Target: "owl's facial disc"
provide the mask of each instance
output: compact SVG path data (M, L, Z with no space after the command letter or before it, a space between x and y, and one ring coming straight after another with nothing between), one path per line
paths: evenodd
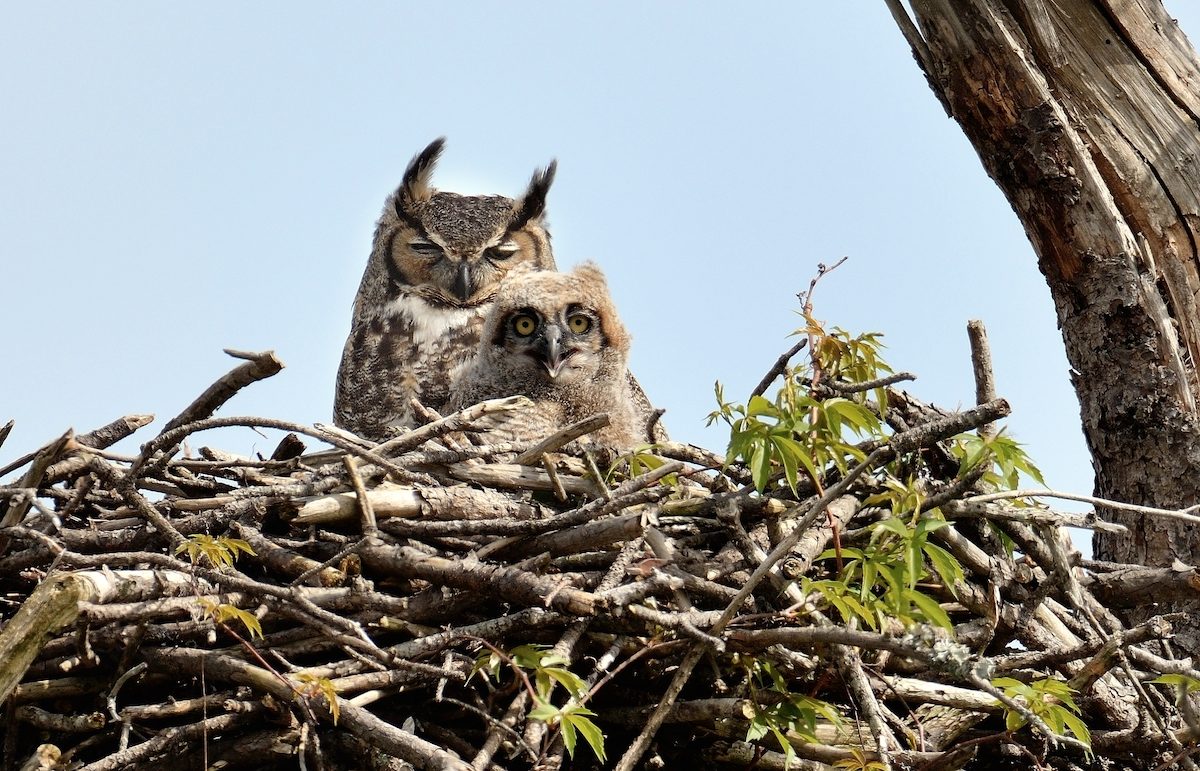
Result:
M544 377L556 385L566 385L575 383L589 376L589 366L585 338L593 331L594 325L593 317L586 311L576 311L564 318L547 318L533 308L525 308L510 317L506 326L511 339L522 353L523 368L531 366L535 369L535 377Z

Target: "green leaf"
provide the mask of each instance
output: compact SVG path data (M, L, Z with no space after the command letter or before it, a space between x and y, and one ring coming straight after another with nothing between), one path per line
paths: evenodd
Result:
M826 412L837 416L840 423L850 426L851 430L858 436L877 436L882 434L879 419L864 405L844 398L828 399L824 404Z
M844 621L848 622L856 616L855 612L848 604L844 595L828 594L826 596L827 601L836 608Z
M500 667L502 663L501 657L494 652L488 651L478 657L468 677L468 682L477 673L481 674L485 679L498 679Z
M1076 715L1064 711L1062 718L1068 730L1078 739L1090 747L1091 743L1090 731L1084 722Z
M564 744L570 756L573 760L576 741L576 730L575 726L567 716L563 715L560 721L560 729Z
M262 639L263 635L261 624L258 618L252 613L246 610L237 608L232 608L233 614L237 619L249 632L252 640L255 637Z
M945 588L953 593L958 582L965 579L965 572L957 559L946 550L937 544L927 543L924 548L925 553L942 583Z
M545 647L531 644L526 644L514 648L508 655L516 665L524 669L535 669L542 665L542 659L546 652Z
M862 563L862 582L860 586L859 599L865 603L871 595L871 590L875 585L878 575L878 566L874 560L864 560Z
M792 446L797 444L792 440L782 437L776 437L771 440L784 468L785 480L794 494L797 488L799 459L802 454Z
M878 565L878 574L884 581L889 592L899 594L904 590L905 586L903 571L897 570L894 566L883 564Z
M240 552L254 556L257 554L246 540L223 536L218 539L218 542L224 546L235 555Z
M795 751L785 734L773 724L770 729L785 756L785 768L790 768L790 764L796 757Z
M754 485L757 491L761 493L768 485L772 470L770 454L762 443L756 443L753 449L750 461L750 468Z
M903 539L909 538L909 530L907 525L904 521L897 517L891 517L877 521L872 527L875 532L891 532Z
M926 538L932 533L950 524L939 516L927 516L920 519L916 524L914 528L915 534L921 537Z
M910 589L915 587L916 583L924 575L924 553L921 548L923 539L915 534L912 540L906 545L904 552L907 584Z
M1149 681L1152 683L1172 685L1183 688L1187 693L1192 693L1200 690L1200 680L1182 674L1168 673Z
M906 589L906 598L921 611L922 615L933 624L948 630L953 630L953 625L948 615L935 600L919 591L911 589Z
M844 603L873 630L878 630L878 625L875 615L861 602L852 595L846 593L843 598Z
M1035 714L1038 714L1052 731L1057 734L1064 734L1065 731L1064 716L1070 714L1067 710L1057 707L1052 707L1035 710Z
M558 721L560 717L560 711L552 705L539 700L536 705L529 713L529 718L535 720L547 723L549 725L555 725Z
M746 413L748 417L752 417L760 415L766 415L770 416L776 414L775 406L767 399L759 395L755 395L750 398L746 408Z
M565 688L572 697L580 698L586 691L586 684L581 678L568 670L557 667L548 667L539 670L537 674L546 676L553 679Z
M746 738L746 742L754 742L766 735L770 729L766 721L760 714L756 714L751 720L748 727Z
M588 744L596 758L602 763L606 761L604 741L604 736L598 726L585 715L596 715L580 706L566 713L563 719L564 743L566 745L566 734L569 728L573 734L576 730ZM574 738L572 738L572 746L574 743Z

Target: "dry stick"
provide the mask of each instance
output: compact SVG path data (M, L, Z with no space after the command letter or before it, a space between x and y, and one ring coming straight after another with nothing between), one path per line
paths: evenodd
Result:
M481 418L489 415L527 407L533 403L525 396L514 396L481 402L400 435L376 446L375 451L382 455L397 455L414 449L429 440L451 432L468 429Z
M821 329L813 318L813 304L812 299L817 285L822 278L846 262L849 258L844 256L831 266L827 266L823 263L818 263L818 273L810 282L808 290L797 295L802 304L802 313L806 325L803 331L809 343L809 355L812 373L810 380L812 388L819 386L825 374L817 350ZM816 405L810 411L811 422L816 423Z
M15 424L15 420L9 420L7 423L0 427L0 446L1 448L10 434ZM0 475L8 472L0 472Z
M364 538L371 538L376 536L378 532L376 517L373 507L358 469L357 463L353 455L344 455L343 461L351 481L362 516L362 524L361 529Z
M227 373L211 385L187 407L164 427L162 434L178 427L210 416L241 389L255 382L277 374L284 366L272 351L258 352L246 352L229 349L223 349L227 355L247 361Z
M518 631L526 631L562 625L568 618L557 613L533 607L485 621L430 634L385 648L384 652L396 660L408 660L437 655L464 638L477 638L495 640ZM359 661L345 661L309 667L305 670L317 677L341 678L362 673L375 667ZM385 616L380 623L386 629L404 629L403 625ZM446 675L443 671L438 670L438 677Z
M519 465L529 465L535 462L545 454L559 449L575 439L609 425L610 419L607 414L601 413L587 418L565 427L547 437L516 457L512 462Z
M755 570L709 631L711 636L719 636L749 596L780 560L787 556L806 530L824 513L827 506L843 494L860 475L894 455L910 452L1008 414L1010 408L1006 401L998 399L970 410L922 425L893 436L887 445L876 449L861 462L847 472L841 480L827 489L791 531ZM647 721L646 725L616 766L616 771L631 771L639 761L706 648L702 645L694 645L685 656L659 705Z
M327 575L324 571L334 571L343 575L343 581L346 573L333 567L351 554L356 552L368 542L366 538L360 538L359 540L343 548L323 562L314 564L294 578L289 585L294 586L299 586L303 584L311 577L318 574Z
M734 469L726 469L726 461L724 457L698 446L676 442L668 442L657 445L655 451L657 455L694 464L709 469L723 469L727 473ZM746 481L749 481L749 475L746 475Z
M195 649L176 648L147 651L143 654L152 667L174 671L182 668L188 671L198 671L202 661L208 677L250 685L286 702L294 703L313 702L314 714L328 714L328 704L322 696L305 696L297 692L294 687L281 681L267 670L226 655ZM351 732L377 749L412 763L419 768L438 768L450 771L471 771L467 764L435 745L387 723L366 710L344 701L339 701L340 716L337 725Z
M103 713L95 712L68 715L51 712L31 705L27 705L15 709L13 727L19 723L27 724L35 728L52 733L86 733L102 728L106 721Z
M50 443L32 452L27 453L0 469L0 476L11 472L23 466L38 457L59 442L63 441L63 437L71 436L72 432L69 428L64 434ZM28 477L30 472L26 472L24 477Z
M671 494L672 490L666 486L645 490L670 474L686 474L683 462L672 461L627 481L611 491L611 499L596 499L581 507L544 520L516 523L513 529L525 534L543 533L570 527L597 519L629 507L632 502L652 502ZM516 537L496 539L478 550L477 555L481 560L519 542Z
M981 320L969 320L967 326L976 393L976 403L981 404L996 399L996 393L991 354L985 326ZM979 428L980 435L986 438L996 436L997 430L994 424L985 424Z
M964 503L983 503L1007 499L1036 498L1054 498L1089 503L1098 506L1152 516L1156 516L1200 524L1200 517L1191 512L1200 512L1200 504L1178 510L1164 509L1120 502L1092 496L1064 492L1048 489L1025 489L1023 490L1005 491L983 494L964 499Z
M469 591L481 591L487 589L499 598L526 605L545 605L575 616L592 616L599 610L598 599L594 594L571 587L567 579L542 576L514 567L505 567L486 563L461 560L426 554L415 548L407 546L388 546L376 539L360 551L364 562L373 571L408 578L417 578Z
M1119 638L1110 637L1111 631L1123 631L1123 625L1113 619L1114 630L1107 629L1093 612L1093 608L1102 608L1089 591L1081 586L1063 547L1060 528L1048 526L1039 526L1039 531L1052 555L1054 571L1062 577L1067 599L1086 620L1097 637L1107 641L1105 650L1073 676L1069 685L1081 693L1087 691L1115 662L1125 674L1128 683L1138 695L1147 713L1161 733L1168 734L1168 729L1165 720L1136 676L1119 646ZM1182 750L1182 743L1172 735L1171 744L1176 751Z
M541 456L542 465L546 472L551 482L556 499L561 502L567 501L568 497L561 479L558 474L554 463L550 457L546 455Z
M67 448L73 439L73 432L69 430L34 454L33 463L16 486L23 488L35 489L40 487L44 474L50 466ZM0 529L19 524L24 518L34 501L34 496L27 495L15 503L9 502L5 505L0 505ZM7 539L0 539L0 554L7 547Z
M209 733L220 733L235 729L246 720L245 716L238 713L229 713L195 723L163 730L152 739L111 755L101 760L79 767L77 771L114 771L125 768L135 767L155 755L169 751L174 746L190 740L198 739Z
M153 422L155 416L151 414L131 414L117 419L104 426L76 436L76 441L80 444L96 449L104 449L129 436L139 429Z
M521 688L516 694L502 718L494 724L487 737L483 746L472 761L472 768L476 771L483 771L491 766L491 761L497 750L499 750L505 734L513 736L517 741L524 742L523 738L516 731L514 727L521 718L525 715L530 696L528 690ZM526 752L535 755L531 747L525 747Z
M885 770L892 771L891 754L894 750L899 750L900 746L894 734L885 722L881 707L866 675L859 655L852 647L834 645L834 657L838 659L847 688L867 715L867 721L876 743L876 753Z
M207 569L185 563L171 556L154 552L133 552L116 555L110 554L80 557L72 561L76 564L96 566L145 563L190 573L198 578L263 597L274 598L281 611L296 618L302 622L372 655L379 655L383 653L367 634L359 623L323 609L314 604L299 587L278 586L257 581L232 568L220 570ZM182 541L182 536L163 520L164 526L168 528ZM385 654L381 657L389 663L396 664L395 658ZM141 504L162 519L142 498ZM342 630L344 634L332 630Z
M319 574L321 584L325 586L342 586L348 578L343 571L331 567L334 561L326 565L278 545L262 534L258 528L235 522L231 526L231 532L239 538L248 542L254 551L256 558L265 568L285 576L298 576L290 582L294 586L300 585L310 577Z
M597 594L607 593L616 588L627 576L627 569L642 548L642 538L632 538L627 541L595 590ZM580 619L569 626L554 647L553 652L564 657L573 664L576 660L574 649L591 623L591 619ZM548 727L546 723L534 721L527 724L525 739L530 746L538 746L545 735ZM473 765L478 766L478 756Z
M752 391L751 396L761 396L774 380L785 373L788 362L808 344L808 338L803 338L778 358L776 362Z
M1060 666L1065 663L1091 657L1097 654L1106 643L1097 640L1065 650L1039 651L1026 651L999 656L992 659L998 671L1009 671L1015 669L1035 669ZM1171 632L1170 623L1162 616L1156 616L1128 630L1116 632L1111 639L1117 646L1124 648L1143 643L1149 640L1165 639Z
M755 570L709 631L712 636L719 636L744 602L779 560L783 559L797 543L802 535L824 511L826 506L842 494L864 472L892 454L891 448L886 446L878 449L849 471L844 478L827 490L795 527ZM706 651L706 646L697 644L692 646L678 666L676 673L658 706L648 719L644 728L622 757L614 771L632 771L641 758L697 664Z
M407 470L372 450L365 449L333 433L305 425L287 421L248 416L209 418L182 425L170 431L165 431L145 446L142 455L131 466L129 473L136 476L144 468L149 458L157 447L176 442L186 436L200 431L228 427L262 427L294 432L310 436L370 462L386 470L403 481L430 482L427 477Z
M1062 526L1093 530L1121 535L1126 535L1130 531L1123 525L1099 520L1092 514L1081 514L1044 509L1007 507L994 504L965 502L957 499L950 499L941 504L942 513L949 519L961 519L978 518L992 520L1014 521L1030 525L1043 525ZM927 503L924 508L931 509L935 505ZM985 470L982 464L975 469Z
M613 499L613 494L611 490L605 482L605 475L600 471L593 453L585 452L585 461L591 477L600 490L602 497L610 503Z
M118 419L97 429L74 437L76 443L97 450L102 450L121 440L153 421L154 416L146 414L133 414ZM49 477L63 476L86 467L87 459L78 457L52 465L46 472ZM0 477L24 465L37 456L39 451L24 455L0 469ZM0 445L6 435L0 428ZM6 427L10 430L13 424L11 420Z
M122 495L126 502L164 538L173 550L178 547L187 540L172 523L152 506L136 489L136 484L132 473L126 474L102 459L95 457L90 464L93 471Z
M232 357L246 360L246 363L240 365L231 370L210 386L178 415L166 424L159 437L185 424L192 423L210 416L241 389L253 383L277 374L284 366L271 350L258 353L224 349L224 352ZM163 454L168 457L173 454L176 444ZM137 465L141 465L147 457L145 449Z
M914 58L927 77L932 60L928 46L917 27L908 14L902 0L884 0L887 6L904 37L910 46ZM940 88L933 88L934 92L946 107L945 99Z
M837 645L861 649L887 651L902 657L912 659L931 667L940 666L932 650L922 647L917 641L881 633L832 625L828 626L792 626L757 629L732 629L727 632L728 639L735 644L739 650L757 651L780 645L790 648L805 648L821 644ZM1081 654L1076 658L1082 658L1085 654Z
M1056 526L1041 525L1035 529L1050 554L1051 563L1042 567L1051 569L1059 579L1060 590L1076 613L1085 619L1092 633L1089 637L1094 640L1107 641L1099 654L1073 674L1068 684L1076 691L1084 694L1095 686L1096 709L1111 723L1123 727L1133 727L1128 719L1128 705L1116 699L1113 691L1114 677L1104 682L1097 682L1115 664L1119 664L1126 676L1128 685L1138 694L1149 716L1160 732L1167 732L1165 722L1129 665L1120 648L1120 637L1110 637L1110 630L1100 623L1092 611L1098 604L1088 591L1081 586L1063 546L1063 531ZM1182 745L1173 739L1172 743L1177 751ZM1115 630L1123 630L1122 626L1114 620Z
M916 375L907 371L903 371L871 380L852 383L848 382L830 381L823 382L821 386L839 394L846 395L860 393L880 388L885 388L900 382L912 381L916 379Z

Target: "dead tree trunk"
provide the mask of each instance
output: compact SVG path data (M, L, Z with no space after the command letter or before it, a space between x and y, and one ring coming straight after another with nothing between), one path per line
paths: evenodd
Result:
M911 0L915 25L897 0L887 0L934 92L975 146L989 174L1004 191L1031 240L1055 302L1101 497L1174 509L1200 503L1200 422L1198 418L1200 329L1197 231L1200 217L1200 60L1182 32L1157 0ZM1158 565L1193 561L1200 550L1200 534L1189 524L1112 513L1112 518L1132 527L1133 537L1098 534L1094 547L1098 558Z

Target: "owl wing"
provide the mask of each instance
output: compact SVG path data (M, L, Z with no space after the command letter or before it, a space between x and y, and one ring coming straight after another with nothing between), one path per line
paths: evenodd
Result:
M658 418L657 410L651 403L645 392L632 372L627 372L628 396L635 423L639 430L639 434L643 437L642 441L653 443L661 443L669 441L668 433L662 423Z
M452 382L478 345L478 325L469 324L445 330L440 336L429 336L403 314L387 317L370 319L353 327L345 345L337 379L334 410L334 424L371 440L383 440L394 434L394 427L412 427L415 423L410 402L414 397L425 405L439 411L445 408Z

